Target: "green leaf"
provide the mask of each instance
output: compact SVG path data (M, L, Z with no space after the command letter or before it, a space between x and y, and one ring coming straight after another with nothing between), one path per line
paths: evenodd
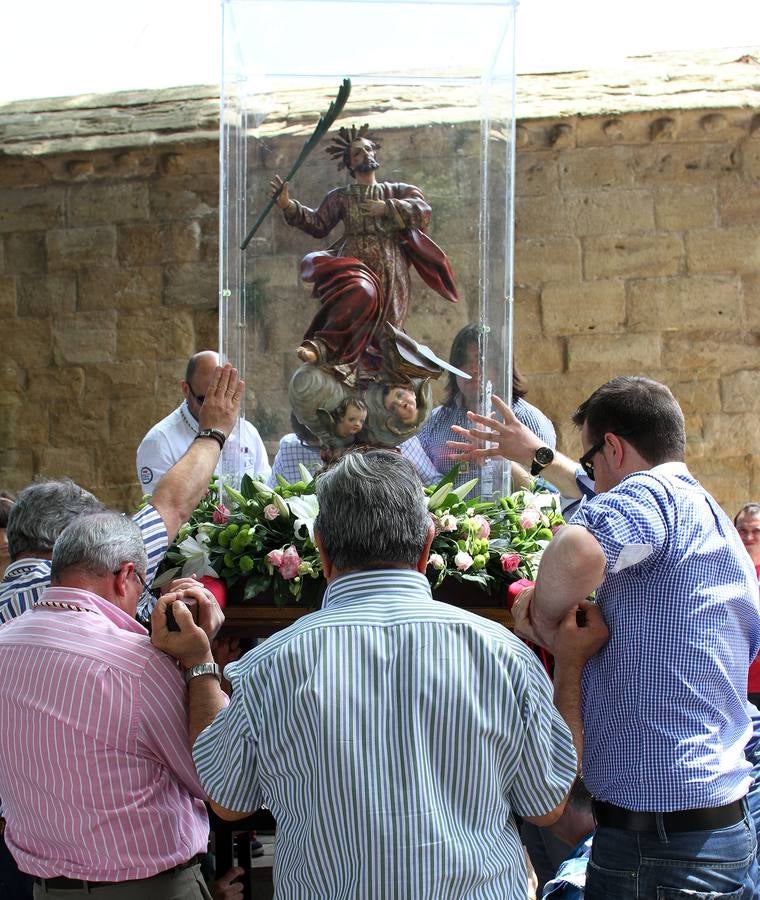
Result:
M250 575L247 580L244 591L244 599L249 600L258 595L265 592L270 585L272 577L268 575Z

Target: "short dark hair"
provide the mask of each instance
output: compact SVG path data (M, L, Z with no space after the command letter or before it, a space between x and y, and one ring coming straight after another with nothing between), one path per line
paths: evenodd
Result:
M365 413L368 409L366 402L358 396L350 396L343 399L335 409L330 414L332 421L337 424L344 416L350 406L354 406ZM383 395L385 397L385 390Z
M52 551L55 541L66 526L78 516L102 511L105 507L96 497L69 479L64 479L57 481L49 481L32 484L21 491L10 509L7 530L9 554L14 561L22 554L47 553Z
M366 453L348 452L333 466L317 476L316 487L319 509L315 524L325 551L339 572L398 565L411 568L416 565L424 549L431 521L421 483L413 467L397 452L390 450L373 450Z
M598 443L607 432L625 438L646 461L652 466L671 461L683 461L685 450L685 429L683 413L675 398L667 386L642 376L618 376L600 387L572 414L572 420L580 429L585 423L590 443Z
M741 516L746 515L754 517L760 517L760 503L752 502L747 502L737 512L733 520L734 526L738 525L738 521Z
M10 511L14 501L12 497L0 495L0 528L6 529L7 527Z

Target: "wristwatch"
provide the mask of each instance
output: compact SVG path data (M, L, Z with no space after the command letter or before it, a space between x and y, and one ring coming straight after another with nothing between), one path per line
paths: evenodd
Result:
M202 438L210 438L216 441L222 450L226 441L226 435L219 429L212 428L200 430L193 440L196 440Z
M216 662L196 664L185 671L185 680L187 684L194 678L204 675L213 675L221 684L222 676L222 672L220 667Z
M531 476L538 476L543 469L552 463L555 455L553 450L548 447L544 446L536 449L530 471Z

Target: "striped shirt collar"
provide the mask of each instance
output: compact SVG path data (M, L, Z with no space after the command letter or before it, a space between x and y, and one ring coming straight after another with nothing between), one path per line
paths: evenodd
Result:
M133 618L108 600L86 590L57 586L46 588L34 609L54 610L58 608L63 609L75 607L84 611L102 615L122 630L147 635L147 630ZM60 608L52 605L61 604Z
M48 559L25 557L10 563L6 569L2 582L10 582L16 579L37 571L42 568L49 571L51 563Z
M389 592L398 598L418 601L432 598L430 586L426 577L414 569L401 568L363 570L342 575L330 582L324 595L322 609L353 604L376 599L387 599Z

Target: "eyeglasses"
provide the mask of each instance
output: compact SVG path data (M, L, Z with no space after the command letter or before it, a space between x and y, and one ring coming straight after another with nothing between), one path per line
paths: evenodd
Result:
M141 592L148 590L148 586L143 576L134 568L131 573L135 576L141 587ZM113 574L119 574L121 569L113 570Z
M605 443L605 436L603 436L601 440L590 448L578 461L586 474L590 479L594 480L594 469L593 458L603 447Z

